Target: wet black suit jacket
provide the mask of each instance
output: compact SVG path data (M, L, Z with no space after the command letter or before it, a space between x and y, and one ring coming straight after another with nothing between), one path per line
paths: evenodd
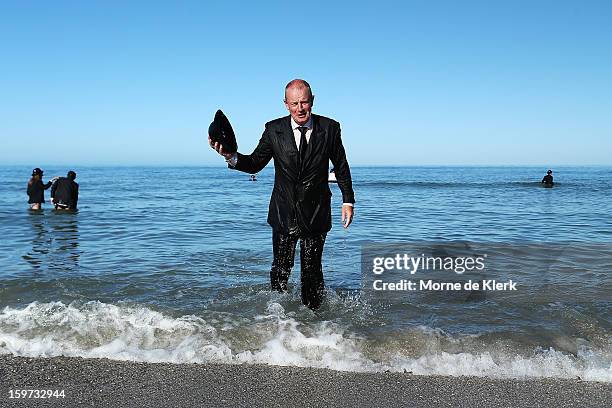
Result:
M545 175L541 183L545 184L546 185L553 185L553 176L551 175Z
M79 186L76 182L65 177L61 177L54 183L51 189L51 195L52 201L66 205L71 209L76 209L78 201L78 192Z
M27 193L29 197L28 204L41 203L45 203L44 196L44 190L48 189L52 184L51 180L44 185L41 180L34 181L28 182Z
M301 236L311 236L328 232L331 228L331 193L328 182L328 168L330 159L335 167L336 177L343 196L343 203L355 203L350 170L341 138L340 124L332 119L312 114L313 128L304 159L301 164L289 115L266 123L264 132L255 150L249 155L238 154L235 169L249 173L258 173L273 157L275 169L275 180L267 220L274 230L283 234L292 234L297 233Z

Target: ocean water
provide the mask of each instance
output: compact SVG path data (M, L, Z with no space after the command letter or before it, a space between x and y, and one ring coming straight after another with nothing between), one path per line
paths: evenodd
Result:
M327 237L323 262L327 294L321 309L314 312L301 305L299 287L299 251L287 294L271 293L268 278L272 258L271 231L265 220L273 181L273 169L265 168L252 183L247 175L222 168L76 167L81 190L78 213L56 213L48 203L41 213L27 210L25 188L31 168L0 166L0 226L0 352L23 356L80 356L143 361L241 363L257 363L321 367L353 371L404 371L416 374L469 375L518 378L555 377L612 382L612 199L612 167L555 167L555 188L543 189L539 182L546 169L531 167L357 167L352 169L357 202L355 223L346 231L340 225L341 193L333 184L334 227ZM457 243L489 256L492 261L486 277L519 282L517 292L481 293L372 293L367 284L368 265L361 261L363 249L374 245L431 248ZM68 168L44 167L47 176L64 175Z

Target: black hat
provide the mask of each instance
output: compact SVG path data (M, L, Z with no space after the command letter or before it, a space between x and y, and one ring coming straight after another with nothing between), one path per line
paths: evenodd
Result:
M547 172L547 174L551 174L552 172L553 171L549 169Z
M208 131L210 137L213 142L218 142L222 145L224 153L232 153L237 152L237 144L234 132L228 119L221 110L217 110L213 121L210 125Z
M32 176L40 175L41 177L43 174L43 170L42 170L39 168L34 168L32 172Z

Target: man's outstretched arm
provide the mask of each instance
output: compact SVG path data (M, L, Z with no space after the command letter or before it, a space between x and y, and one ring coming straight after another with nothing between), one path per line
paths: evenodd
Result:
M235 153L225 153L222 147L218 142L213 144L209 136L209 145L225 158L228 163L229 168L234 169L248 173L256 173L262 170L272 158L272 148L269 133L267 125L255 150L249 155L244 155L237 152Z

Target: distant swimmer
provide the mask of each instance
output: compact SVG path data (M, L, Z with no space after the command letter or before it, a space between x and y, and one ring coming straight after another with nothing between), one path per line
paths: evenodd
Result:
M255 174L251 174L250 177L250 181L257 181L256 175Z
M67 176L58 178L53 184L51 191L51 200L57 210L76 210L77 208L79 189L79 185L75 181L77 174L72 170L67 173Z
M33 210L40 210L42 207L42 203L46 202L45 201L44 196L44 190L45 190L52 186L53 182L58 178L54 178L45 184L42 180L44 172L39 168L35 168L32 172L32 176L27 185L27 193L29 197L28 204L30 204L30 208Z
M554 185L552 173L552 170L548 169L547 173L543 178L541 182L543 185L544 183L544 187L551 187Z

